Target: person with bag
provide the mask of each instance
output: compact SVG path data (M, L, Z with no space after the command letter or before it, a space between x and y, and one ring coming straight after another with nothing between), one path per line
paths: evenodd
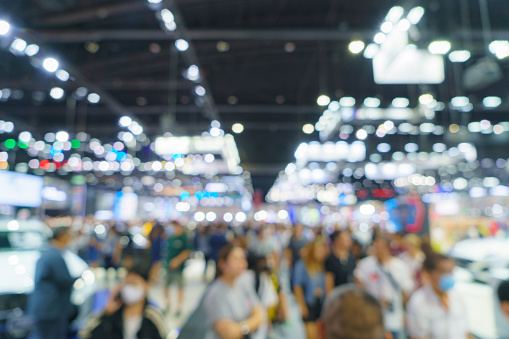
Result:
M390 239L383 236L377 235L372 244L372 255L362 260L357 267L354 273L355 280L357 284L378 299L383 308L386 330L390 331L395 339L402 338L405 331L404 310L404 306L414 288L414 284L410 270L406 264L400 259L391 255L390 248Z

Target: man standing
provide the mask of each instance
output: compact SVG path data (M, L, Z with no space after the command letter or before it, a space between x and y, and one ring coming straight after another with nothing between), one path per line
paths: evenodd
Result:
M395 339L401 338L404 334L405 325L404 322L404 304L413 290L414 285L409 268L401 259L391 256L390 249L390 240L383 236L377 236L372 244L372 249L373 255L366 258L361 261L354 272L354 276L357 284L364 288L371 294L378 299L383 308L386 330L390 331Z
M43 250L35 268L34 290L29 299L28 306L28 313L34 318L35 324L34 330L30 337L34 339L63 339L67 338L70 317L72 316L73 308L70 299L72 288L76 278L71 276L64 260L62 252L67 248L72 239L69 227L59 227L53 229L53 236L47 249Z
M350 251L352 247L352 240L348 231L336 231L331 234L330 238L332 243L332 250L325 263L326 277L326 284L327 292L331 291L334 288L345 284L354 282L353 275L356 265L355 259Z
M168 312L170 307L170 292L169 288L172 284L176 283L178 287L178 302L176 316L180 316L182 309L184 297L184 285L183 272L186 260L188 259L191 253L191 245L190 247L188 236L183 226L177 222L174 221L171 223L174 228L174 234L168 238L168 242L166 252L166 259L165 263L166 275L164 294L166 302L165 312Z

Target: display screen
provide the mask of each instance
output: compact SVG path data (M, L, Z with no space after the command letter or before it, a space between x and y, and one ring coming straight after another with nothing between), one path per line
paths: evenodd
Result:
M23 174L2 170L0 170L0 205L31 207L39 207L42 202L42 198L43 178L36 176Z

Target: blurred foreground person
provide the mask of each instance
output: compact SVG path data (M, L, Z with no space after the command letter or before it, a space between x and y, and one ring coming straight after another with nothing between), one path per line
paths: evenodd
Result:
M164 318L160 312L148 304L147 299L147 294L149 287L149 280L148 282L149 271L140 263L134 263L132 267L128 272L123 283L116 286L112 291L105 309L102 314L90 319L86 328L79 333L80 338L103 339L103 338L114 339L165 339L168 333L165 324Z
M416 287L420 286L421 278L421 271L422 267L425 257L425 255L421 249L422 247L422 241L417 234L410 233L403 237L403 246L405 251L398 256L405 262L409 268Z
M63 339L68 337L69 324L75 310L70 299L72 289L76 279L71 276L64 260L63 253L71 242L72 238L69 227L59 227L53 229L53 236L50 240L50 246L42 251L41 256L38 260L35 269L34 290L29 299L28 304L28 312L33 318L35 322L34 330L29 338L36 339Z
M380 303L372 296L368 293L352 284L347 284L333 290L328 296L325 302L324 308L318 326L320 339L389 339L392 337L390 333L385 331L383 313Z
M504 315L509 322L509 281L503 281L499 286L497 292L500 303L501 308Z
M424 262L424 269L429 276L429 281L421 288L413 294L408 304L407 313L408 331L412 339L459 339L472 338L469 333L468 328L468 319L465 306L462 301L460 296L452 289L455 283L452 273L455 266L454 260L444 255L436 253L428 253Z
M301 260L297 261L294 268L293 277L293 281L294 285L293 289L297 302L300 307L302 318L305 324L307 339L313 339L317 338L317 331L316 322L320 316L326 292L325 273L324 263L327 256L327 249L325 244L320 240L315 240L305 246L301 253Z
M394 338L398 339L404 336L404 305L411 292L413 291L414 285L410 270L406 264L400 259L391 255L389 244L390 240L383 236L377 236L372 243L372 249L373 255L366 258L361 261L354 272L356 283L367 290L371 294L378 299L384 310L384 318L386 329L392 333Z
M330 237L332 244L331 252L325 263L327 292L331 291L332 289L341 285L354 282L353 273L356 266L356 262L351 252L352 245L352 241L350 233L346 231L335 231Z
M174 234L168 238L168 242L166 252L166 258L165 265L166 275L164 291L164 295L166 302L165 312L169 312L170 304L170 292L169 288L171 285L176 283L178 288L178 295L176 315L177 317L181 315L184 298L184 280L183 273L187 259L191 256L191 246L185 229L179 222L172 222L174 229Z
M220 252L218 258L218 266L219 276L211 285L205 297L204 303L206 314L206 320L209 329L205 337L207 339L240 339L244 338L263 339L267 337L266 321L266 316L257 296L252 283L245 274L247 267L247 262L244 250L239 247L228 243Z

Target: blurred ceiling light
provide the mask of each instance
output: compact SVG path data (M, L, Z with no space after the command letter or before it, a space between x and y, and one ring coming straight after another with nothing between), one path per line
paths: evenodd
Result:
M494 96L490 96L483 99L483 105L487 108L495 108L501 105L502 101L500 97Z
M329 96L325 95L320 95L317 99L317 103L318 105L324 107L322 106L327 106L330 102L331 101Z
M385 41L386 37L387 36L383 33L380 32L376 34L374 38L374 42L377 44L381 44Z
M471 55L471 54L469 51L465 50L456 50L458 51L454 51L449 54L449 60L452 62L465 62L470 59Z
M415 25L420 21L423 16L425 12L424 8L420 6L419 6L410 10L409 14L408 14L407 18L410 22L411 23Z
M381 27L381 31L384 33L388 34L393 28L393 24L390 22L387 21L383 23Z
M10 48L16 52L21 53L23 53L25 50L27 46L27 44L25 40L18 38L11 43L11 47Z
M509 41L503 40L498 40L491 43L490 42L489 48L490 52L495 55L499 59L503 59L507 57L509 57Z
M380 105L380 99L372 97L369 97L364 100L364 104L366 107L375 108L379 107Z
M67 142L69 139L69 134L67 132L63 131L60 131L56 133L56 140L60 142Z
M368 135L367 131L363 129L359 129L356 133L356 135L357 139L361 140L365 140L366 139Z
M357 40L358 41L354 41L350 42L349 47L350 52L354 54L357 54L363 51L365 46L365 44L363 41Z
M166 9L162 9L160 13L161 15L162 20L166 23L174 22L174 18L175 20L173 13L169 10L165 8Z
M410 29L411 25L410 21L406 19L402 19L398 24L398 28L402 31L408 31Z
M451 104L455 107L463 107L467 106L470 102L468 97L462 96L458 96L451 99Z
M162 2L162 0L148 0L148 2L153 4L157 4Z
M35 44L31 44L27 46L25 50L25 54L28 56L32 56L36 55L39 51L39 46Z
M128 116L124 116L119 119L119 125L122 127L127 127L132 123L132 119Z
M355 98L351 97L342 97L339 102L342 107L351 107L355 106L356 102Z
M50 95L53 99L57 100L61 99L64 95L64 90L62 88L58 87L55 87L50 90Z
M409 106L409 99L400 97L393 99L392 104L393 107L400 108L405 108Z
M221 134L221 130L220 129L216 127L212 127L209 132L212 137L217 137Z
M329 110L334 111L338 111L340 108L340 103L337 101L333 101L329 103L328 108Z
M405 145L404 148L406 152L411 153L417 152L418 148L419 148L417 144L415 143L409 143Z
M59 66L59 62L55 59L50 57L50 58L45 58L42 64L45 70L52 73L56 71L57 70Z
M196 86L195 89L195 93L199 96L204 96L206 95L206 91L204 87L202 86Z
M217 52L218 51L222 53L227 52L228 52L230 48L230 44L224 41L219 41L216 45Z
M404 10L403 7L399 6L393 6L389 11L385 19L386 21L394 23L398 22L398 21L402 16L404 14Z
M305 124L302 129L302 131L306 134L312 134L314 131L315 130L313 125L311 124Z
M380 153L386 153L390 151L391 150L391 146L387 143L380 143L382 144L378 144L377 149Z
M244 126L240 123L236 123L232 125L232 131L237 134L239 134L243 132L244 130Z
M432 95L430 94L424 94L419 97L419 102L423 105L427 105L431 103L434 99Z
M61 70L57 70L55 74L58 79L65 82L66 81L68 81L70 77L69 73L67 71L63 70L59 69Z
M370 43L366 48L364 52L364 57L368 59L373 59L377 54L379 50L379 45L378 45L374 43Z
M176 23L173 21L169 22L166 22L165 25L166 28L171 31L175 31L177 27Z
M187 51L189 47L189 43L185 40L183 39L179 39L175 41L175 45L178 50L182 52Z
M498 124L494 126L493 129L494 134L500 134L504 132L504 127L501 125Z
M220 128L221 126L220 122L218 120L214 120L212 121L211 122L211 127Z
M186 74L186 76L188 80L193 81L198 81L200 78L200 74L198 66L194 65L192 65L187 69Z
M431 43L430 44L428 48L429 52L432 54L443 55L447 53L448 53L451 48L451 45L449 41L448 41L442 40L444 41L435 41Z
M96 93L90 93L87 97L88 101L91 103L95 104L99 102L100 100L100 96Z
M8 22L4 20L0 20L0 35L5 35L9 32L11 27L9 23Z

